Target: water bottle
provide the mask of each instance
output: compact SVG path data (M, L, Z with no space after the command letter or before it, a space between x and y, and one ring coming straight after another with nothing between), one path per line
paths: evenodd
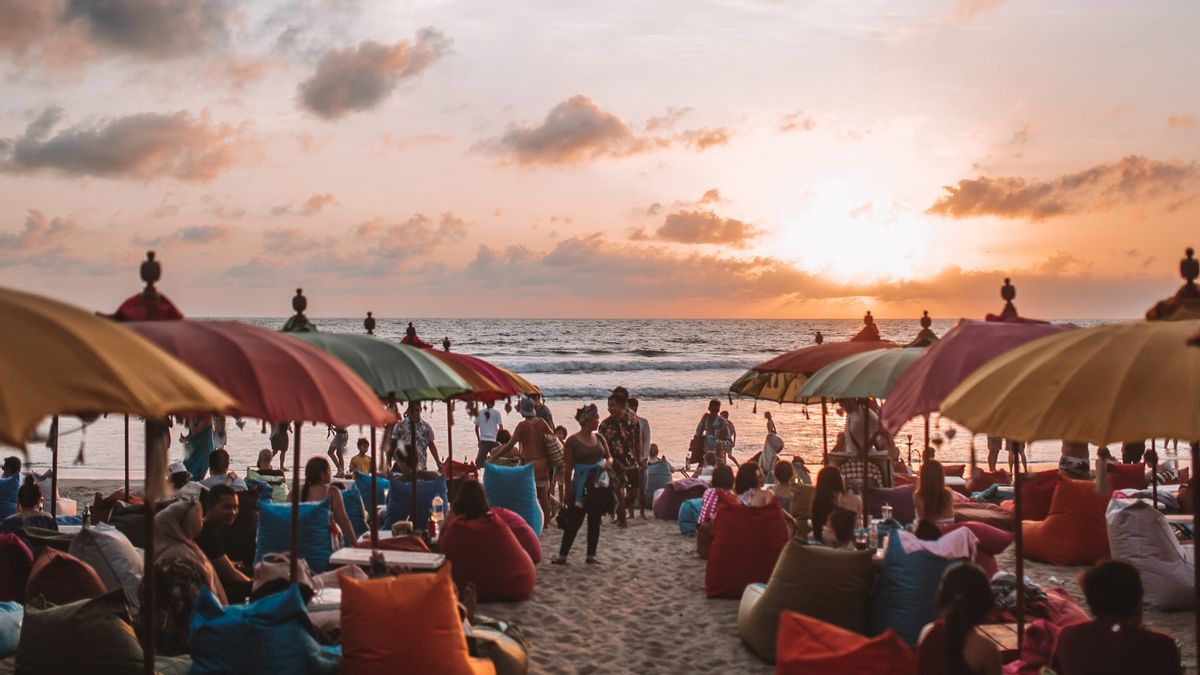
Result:
M444 518L444 501L440 495L435 495L431 501L430 520L435 528L441 525Z
M879 546L878 529L872 524L868 524L868 548L871 550L878 550Z

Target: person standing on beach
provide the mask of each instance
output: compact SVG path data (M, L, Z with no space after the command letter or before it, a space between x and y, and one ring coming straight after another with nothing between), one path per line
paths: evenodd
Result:
M393 427L392 436L397 454L404 454L407 458L406 466L415 466L416 470L422 472L427 470L427 456L431 452L436 466L440 468L441 462L436 446L433 429L429 424L421 419L421 408L419 402L411 402L406 410L405 417ZM411 427L415 425L416 429L415 459L408 455L411 451L412 442Z
M609 416L600 423L598 430L605 440L614 463L614 470L616 474L615 489L617 500L617 521L619 527L627 527L626 516L633 517L633 501L637 495L637 489L640 483L640 472L638 458L641 452L640 429L637 416L628 408L629 397L626 389L620 386L613 389L608 399Z
M736 447L737 432L736 427L730 419L729 412L725 410L720 412L720 416L725 422L729 431L729 444L731 450Z
M198 482L204 479L209 467L209 455L214 449L214 436L211 415L202 415L188 419L188 434L186 438L187 452L184 461L192 480Z
M537 416L545 421L549 428L554 429L556 425L552 414L548 407L545 403L544 398L540 392L530 395L535 405L535 409Z
M637 418L639 427L640 443L639 464L640 470L637 494L637 499L641 509L641 515L645 518L645 496L644 491L647 479L647 469L649 462L652 447L650 425L647 419L639 413L640 403L636 397L630 397L628 401L629 408Z
M599 413L595 403L579 408L575 416L581 430L570 437L564 443L566 495L564 502L568 505L559 554L550 562L560 565L566 564L568 554L585 519L587 523L587 563L595 564L602 518L612 501L611 488L598 485L600 474L605 471L610 456L607 444L603 436L597 433L599 422Z
M702 439L705 452L716 452L719 458L724 458L732 448L730 429L728 427L728 421L720 415L721 402L717 399L711 399L707 411L702 417L696 429L696 436Z
M778 434L776 426L770 411L764 411L764 417L766 421L767 429L768 434Z
M337 477L345 476L345 466L344 455L347 449L349 438L349 430L345 427L336 427L331 424L328 428L328 433L332 438L327 453L333 462L337 470Z
M474 428L478 443L478 450L475 462L477 467L482 467L491 451L498 446L496 438L498 432L503 428L502 417L501 413L495 409L495 401L487 401L484 408L475 415Z
M530 464L534 465L535 484L539 503L547 518L551 513L549 498L550 464L545 445L546 435L553 435L554 431L536 412L536 405L530 397L521 397L516 408L523 419L513 430L510 439L492 451L491 458L499 458L518 446L522 464Z
M280 457L280 470L286 471L285 461L289 445L289 437L290 425L287 421L273 422L269 438L273 457L277 453Z

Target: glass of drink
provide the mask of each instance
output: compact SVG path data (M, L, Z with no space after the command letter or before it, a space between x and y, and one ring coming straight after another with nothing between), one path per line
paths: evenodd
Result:
M882 520L886 522L893 519L893 507L889 504L884 504L881 509Z
M867 528L860 528L855 531L854 542L855 548L858 550L866 550L869 537Z

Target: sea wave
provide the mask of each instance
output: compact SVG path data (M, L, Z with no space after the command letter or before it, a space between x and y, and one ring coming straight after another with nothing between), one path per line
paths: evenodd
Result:
M670 387L653 386L649 387L631 387L630 394L641 399L691 399L704 400L715 398L726 400L727 392L719 388L681 387ZM611 387L585 386L569 386L565 387L542 387L542 392L548 401L571 401L592 402L605 400L611 392Z
M515 362L497 362L497 364L519 374L578 374L589 373L651 371L655 370L668 371L745 370L751 367L760 361L751 359L671 360L673 361L651 360L643 358L634 360L558 360Z

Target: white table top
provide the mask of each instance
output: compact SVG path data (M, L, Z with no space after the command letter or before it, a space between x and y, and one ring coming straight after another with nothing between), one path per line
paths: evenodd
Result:
M445 563L445 556L439 553L379 550L387 564L403 565L415 570L437 570ZM342 548L335 552L330 559L330 563L335 566L351 564L362 566L369 566L372 549Z

